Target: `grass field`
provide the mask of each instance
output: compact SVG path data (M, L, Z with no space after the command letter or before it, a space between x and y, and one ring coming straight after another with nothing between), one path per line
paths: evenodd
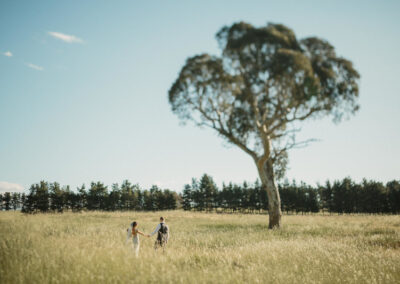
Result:
M18 212L0 212L0 283L129 283L268 283L400 283L400 216L309 216L283 216L283 229L270 231L266 227L267 215L240 215L193 213L175 211L170 212L146 213L125 212L103 213L99 212L25 215ZM162 254L155 253L153 247L154 239L141 238L140 258L135 258L129 245L125 245L126 229L132 220L139 221L139 229L147 233L151 232L157 224L159 215L164 215L170 227L171 239L166 252Z

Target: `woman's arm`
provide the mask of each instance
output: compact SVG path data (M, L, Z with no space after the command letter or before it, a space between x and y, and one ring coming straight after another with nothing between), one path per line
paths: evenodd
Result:
M143 236L149 237L149 235L147 235L142 232L138 230L137 233Z

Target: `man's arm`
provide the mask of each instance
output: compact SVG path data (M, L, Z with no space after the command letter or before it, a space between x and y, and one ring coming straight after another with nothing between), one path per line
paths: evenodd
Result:
M152 236L158 232L160 230L161 226L159 223L156 228L150 235L151 236Z

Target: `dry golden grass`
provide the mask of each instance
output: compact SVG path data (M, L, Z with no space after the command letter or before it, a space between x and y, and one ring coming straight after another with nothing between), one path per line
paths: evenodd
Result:
M284 216L282 230L266 230L266 215L232 215L197 213L174 211L153 213L120 212L108 213L98 212L26 215L16 212L0 212L0 283L7 283L137 283L310 283L400 283L400 216ZM135 258L130 245L125 245L126 229L132 220L139 221L139 229L148 233L156 226L160 215L166 216L171 232L171 240L164 255L153 251L154 239L141 238L140 258Z

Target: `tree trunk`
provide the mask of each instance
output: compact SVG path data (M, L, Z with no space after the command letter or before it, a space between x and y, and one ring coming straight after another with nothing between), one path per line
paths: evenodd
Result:
M257 164L259 174L262 184L263 188L267 191L268 201L269 224L268 227L270 229L279 228L281 224L281 204L279 192L275 182L272 163L268 161L263 165Z

